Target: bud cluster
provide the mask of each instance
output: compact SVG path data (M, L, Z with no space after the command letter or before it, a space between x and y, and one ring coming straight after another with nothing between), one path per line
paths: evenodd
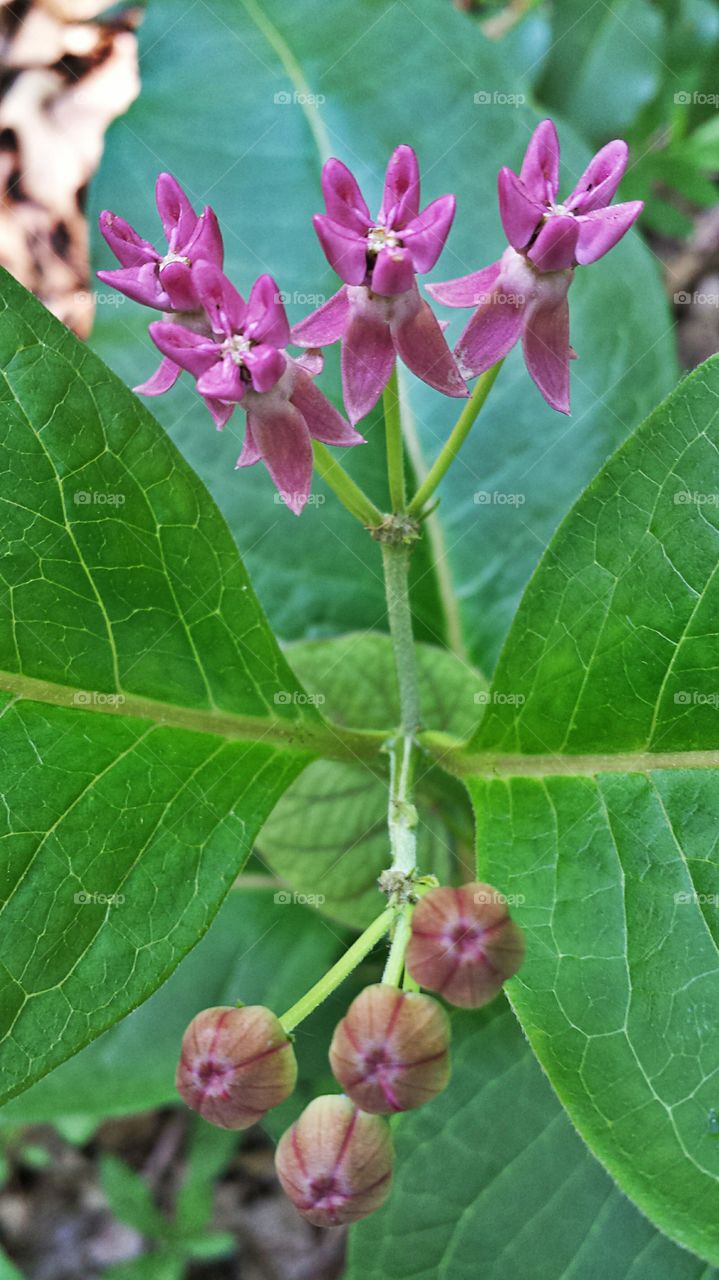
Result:
M331 1069L343 1093L315 1098L281 1139L276 1152L277 1173L283 1188L302 1216L314 1225L327 1227L353 1223L378 1209L389 1194L394 1152L387 1116L419 1107L442 1093L450 1079L450 1020L443 1006L432 996L381 982L368 986L356 997L334 1031L329 1053ZM193 1019L184 1036L176 1086L187 1104L209 1121L227 1129L245 1129L292 1094L297 1076L297 1065L290 1037L275 1014L261 1006L206 1008ZM504 981L518 970L525 952L521 931L508 915L506 899L489 885L476 883L458 888L440 887L427 891L414 909L405 959L406 972L417 984L462 1007L479 1007L497 995Z

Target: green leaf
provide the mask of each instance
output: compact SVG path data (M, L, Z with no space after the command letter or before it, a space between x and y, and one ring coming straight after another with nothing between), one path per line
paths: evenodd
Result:
M157 171L168 168L180 178L198 207L209 200L217 210L225 233L227 271L244 291L261 270L274 272L294 323L338 287L314 236L310 216L320 208L320 163L330 151L354 167L372 208L380 206L383 166L400 141L416 146L424 176L424 199L456 190L459 213L434 278L446 279L495 261L506 246L497 211L496 174L503 164L517 168L538 115L529 105L507 106L501 94L530 95L530 88L500 45L485 38L475 20L442 1L334 0L331 23L314 0L212 1L177 13L171 0L154 0L141 32L143 92L128 114L110 129L103 164L92 191L91 225L102 206L117 210L154 242L159 232L152 196ZM573 418L569 421L547 408L524 369L520 350L512 353L457 467L442 487L442 505L426 539L439 566L436 582L426 565L415 574L414 598L421 640L467 646L476 664L489 671L529 575L556 524L615 446L672 385L676 369L668 310L654 261L633 234L601 262L578 274L571 293L572 341L581 358L573 366ZM260 467L238 474L234 469L244 431L240 414L218 435L187 379L152 404L171 436L208 485L230 523L272 622L285 640L387 627L378 550L332 497L297 520L274 501L274 489ZM146 377L158 359L145 336L149 312L102 287L93 343L131 385ZM412 381L413 456L433 461L458 412L458 404ZM385 502L381 427L375 415L362 426L370 444L346 451L341 460L381 505ZM570 191L590 157L586 147L561 120L563 193ZM339 400L336 349L330 349L322 385ZM192 102L192 129L178 127L178 102ZM116 265L95 232L95 265ZM446 312L454 340L470 312ZM206 75L208 66L222 93L222 109ZM483 106L474 96L489 92L501 98Z
M272 731L286 745L303 745L305 733L322 731L317 709L308 704L274 640L219 511L156 422L110 371L5 273L0 326L0 427L5 463L0 481L5 547L0 616L0 743L4 762L2 897L3 962L0 968L1 1098L11 1096L83 1046L153 991L207 928L273 804L309 757L261 742Z
M341 939L309 908L276 904L268 891L239 889L229 894L204 938L157 992L135 1011L0 1110L0 1122L5 1125L56 1122L58 1117L83 1109L85 1116L99 1118L136 1112L178 1101L174 1082L181 1038L189 1022L201 1008L238 1001L267 1004L280 1014L332 965L342 947ZM314 1042L304 1025L296 1031L301 1067L307 1075L305 1059ZM284 958L291 949L294 964L286 966Z
M259 852L299 895L329 915L357 927L366 927L382 907L376 879L388 864L387 811L387 778L363 765L317 760L289 787L257 838ZM394 661L389 637L368 633L294 646L287 652L297 675L308 690L323 699L322 710L335 722L377 727L399 723L399 712ZM418 843L420 865L446 882L472 843L472 821L464 795L443 772L421 769L416 797L419 816ZM422 712L425 722L464 737L476 719L476 705L487 685L482 676L449 652L426 646L416 647Z
M528 933L528 959L508 991L531 1043L581 1134L625 1191L664 1232L713 1263L719 1262L719 1228L713 1211L719 1182L719 1149L709 1119L719 1102L719 913L717 833L719 822L719 653L715 626L719 601L719 356L686 378L597 477L552 542L526 594L497 669L485 716L471 742L469 785L476 807L479 874L518 898L517 917Z
M24 1280L21 1274L11 1262L7 1256L0 1250L0 1280Z
M104 1156L100 1165L101 1185L112 1212L119 1220L128 1224L144 1235L154 1240L172 1241L174 1234L173 1226L155 1207L149 1190L143 1179L123 1162L110 1156Z
M453 1076L448 1090L430 1105L397 1119L395 1133L398 1156L392 1193L385 1208L351 1231L347 1280L472 1280L505 1280L510 1275L526 1280L598 1280L602 1277L632 1280L716 1280L718 1273L675 1246L653 1228L620 1193L580 1141L555 1098L503 1000L483 1011L453 1016Z

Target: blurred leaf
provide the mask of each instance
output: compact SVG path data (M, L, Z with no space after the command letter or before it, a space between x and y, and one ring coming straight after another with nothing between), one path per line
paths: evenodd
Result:
M185 1273L185 1263L183 1258L164 1251L152 1251L128 1262L110 1267L102 1274L112 1280L181 1280Z
M155 1208L150 1191L141 1177L122 1161L110 1156L103 1156L100 1163L100 1176L102 1188L115 1217L133 1227L142 1234L154 1240L172 1240L174 1236L173 1225Z
M324 761L314 761L286 794L262 829L257 844L264 858L298 892L330 916L362 929L378 914L382 904L376 879L388 863L386 777L373 775L365 766ZM287 653L296 674L309 691L325 698L322 711L336 722L376 727L398 723L399 712L394 661L389 637L369 633L291 646ZM455 873L463 839L471 852L473 825L464 790L444 773L422 769L417 798L420 823L418 841L420 864L446 882ZM463 737L476 722L476 698L486 687L485 679L448 651L422 646L417 649L423 719L429 724Z
M225 1256L235 1250L236 1246L235 1238L228 1232L210 1232L194 1239L188 1239L185 1246L188 1256L192 1258L208 1260Z
M0 1280L24 1280L24 1278L18 1269L12 1263L0 1248Z
M175 1220L178 1230L188 1238L195 1234L208 1223L211 1217L214 1184L242 1141L242 1133L220 1129L195 1116L192 1121L187 1163L183 1180L179 1190L175 1207Z

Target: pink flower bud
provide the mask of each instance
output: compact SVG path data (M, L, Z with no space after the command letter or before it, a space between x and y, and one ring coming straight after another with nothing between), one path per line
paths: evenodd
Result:
M183 1038L181 1055L176 1076L176 1087L188 1106L200 1113L206 1120L220 1127L235 1130L247 1128L290 1095L296 1083L297 1066L292 1044L274 1013L262 1006L221 1006L205 1009L192 1020Z
M489 884L475 883L456 888L444 887L432 889L420 899L413 916L412 934L406 955L406 965L411 975L421 986L440 993L452 1004L463 1007L481 1007L497 995L505 980L517 972L524 958L524 940L521 930L510 918L504 897Z
M314 1225L328 1227L352 1223L371 1214L383 1204L388 1194L392 1175L393 1149L388 1123L381 1118L361 1111L344 1095L321 1096L312 1101L289 1131L283 1135L276 1152L276 1167L282 1187L302 1216Z
M388 985L378 984L366 987L354 1001L335 1031L330 1050L330 1063L335 1077L354 1103L365 1111L380 1114L409 1110L429 1101L446 1087L450 1073L449 1043L450 1026L447 1014L438 1002L425 995L400 991Z

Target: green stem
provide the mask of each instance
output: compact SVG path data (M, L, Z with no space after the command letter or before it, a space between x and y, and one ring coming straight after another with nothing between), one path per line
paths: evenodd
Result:
M412 544L383 542L382 549L384 575L389 624L400 696L401 728L403 734L414 736L420 724L419 699L408 578Z
M406 508L406 496L403 440L396 364L383 393L383 405L385 428L389 491L390 495L391 509L394 514L403 514Z
M383 517L380 511L347 473L336 458L325 445L318 441L313 441L313 450L315 463L318 472L349 512L366 527L376 527L381 524Z
M427 475L409 504L408 514L415 517L420 516L423 508L437 488L460 449L473 425L496 379L503 362L500 360L480 376L451 433Z
M397 908L391 905L379 916L368 927L328 972L293 1005L279 1020L286 1032L290 1032L298 1025L341 984L389 930L397 914Z
M405 954L411 934L411 921L414 908L414 904L406 903L402 908L396 919L392 942L382 978L382 983L399 987L403 975Z

